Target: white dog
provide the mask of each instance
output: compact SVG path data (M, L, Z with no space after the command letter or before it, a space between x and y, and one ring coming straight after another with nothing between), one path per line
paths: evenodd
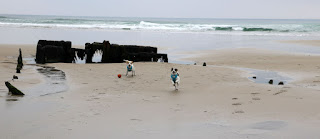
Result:
M126 76L128 76L128 72L132 72L132 76L136 75L135 74L135 69L133 63L133 61L123 60L128 64L126 68L127 69Z
M173 85L174 87L175 85L175 90L178 90L180 82L180 77L179 76L178 69L173 69L172 67L171 72L171 81Z

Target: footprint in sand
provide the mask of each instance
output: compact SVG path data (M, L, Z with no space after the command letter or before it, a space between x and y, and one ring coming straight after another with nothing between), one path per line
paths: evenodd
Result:
M143 121L140 119L129 119L132 121Z
M142 99L143 101L150 102L150 100L146 99Z
M232 98L232 100L237 100L239 98Z
M250 93L253 95L257 95L261 93L254 92L256 93Z
M255 97L257 98L252 98L252 100L260 100L260 98L259 98Z
M244 113L244 111L240 110L235 110L237 111L233 112L234 115L234 113L241 114L239 113Z
M272 95L277 95L288 91L286 90L280 90L280 91Z
M18 99L13 99L15 98L11 99L6 99L6 101L18 101Z
M267 130L275 130L283 128L287 126L288 124L287 122L281 121L266 121L262 122L256 123L251 126L252 129Z
M231 105L237 106L242 105L242 103L234 103Z

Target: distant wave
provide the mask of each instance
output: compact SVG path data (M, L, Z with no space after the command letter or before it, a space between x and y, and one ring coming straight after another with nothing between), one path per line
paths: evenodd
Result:
M247 31L245 32L254 31L276 31L275 29L267 28L257 28L241 27L233 27L235 28L231 27L215 27L215 30L220 31ZM280 30L279 32L289 32L289 30L283 30L285 31Z
M94 20L85 19L81 19L73 18L75 19L71 18L56 18L52 20L59 21L92 21Z
M150 26L151 25L152 26L159 25L159 24L146 21L140 21L139 25L140 24L141 25L145 25Z
M29 17L12 17L0 16L0 27L8 27L31 28L52 28L75 29L82 29L105 30L124 30L128 31L141 30L157 31L172 32L209 32L228 33L241 32L245 33L254 32L263 32L264 34L273 33L288 33L295 32L293 33L307 32L320 32L320 27L319 23L310 24L296 23L278 23L276 24L272 22L263 22L260 24L249 21L241 21L243 22L229 24L228 20L223 21L222 23L208 22L201 23L195 22L191 19L186 21L184 20L178 21L167 19L149 19L144 20L132 18L109 18L87 17L44 17L38 18L33 16Z
M273 29L267 28L244 28L243 31L273 31Z
M216 27L215 30L224 31L232 31L234 29L231 27Z
M241 27L237 26L233 27L229 27L226 25L212 25L190 24L162 24L143 21L137 24L131 23L110 22L108 23L96 23L92 24L88 23L78 23L74 22L72 23L68 23L62 22L64 23L57 22L50 20L46 21L44 21L36 23L6 23L0 22L0 26L12 26L19 27L50 28L60 28L83 29L102 29L135 30L149 30L162 31L160 30L167 31L190 31L194 32L213 31L234 31L255 32L253 31L262 32L292 32L289 30L280 30L268 28L263 28L259 27L255 28L249 27Z

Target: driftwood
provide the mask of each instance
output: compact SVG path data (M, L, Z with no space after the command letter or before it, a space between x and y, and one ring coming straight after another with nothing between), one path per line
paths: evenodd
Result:
M24 93L23 93L18 89L12 85L8 82L6 80L5 84L9 91L10 92L14 95L24 95Z

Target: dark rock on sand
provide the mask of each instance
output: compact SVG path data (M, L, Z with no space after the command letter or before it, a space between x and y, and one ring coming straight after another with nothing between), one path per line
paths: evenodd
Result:
M14 95L24 95L24 93L23 93L18 89L9 83L10 82L5 82L5 84L9 91L10 92Z
M204 61L203 66L206 66L206 62L205 63Z
M251 78L255 79L258 77L254 76Z
M277 84L279 85L284 85L284 83L282 81Z
M18 79L18 76L14 75L13 74L13 79Z
M273 80L272 79L267 83L272 84L273 84Z

